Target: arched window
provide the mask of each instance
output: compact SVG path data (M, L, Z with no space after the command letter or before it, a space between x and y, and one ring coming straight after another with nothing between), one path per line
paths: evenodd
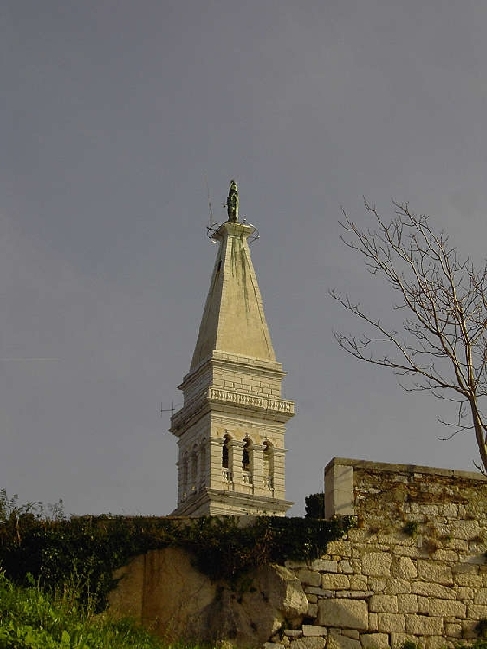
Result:
M229 455L230 437L227 433L226 435L225 433L224 440L222 451L222 467L226 469L230 468L229 467Z
M205 485L206 475L206 448L204 442L200 445L199 462L199 485L202 489Z
M273 448L271 443L266 440L263 445L263 472L264 486L270 489L273 489L274 475L274 465Z
M252 464L252 442L250 438L244 438L244 444L242 450L242 464L243 482L245 483L252 484L253 480L252 473L253 468Z
M182 460L181 473L181 500L185 500L187 496L188 484L188 458L187 453L185 453Z
M244 444L242 454L242 467L243 471L251 472L251 441L248 437L244 440Z
M190 478L191 482L191 491L196 491L197 487L198 477L198 456L196 444L193 448L191 455L191 459L190 470L191 474Z
M232 482L232 473L230 469L230 448L231 438L229 434L225 434L223 443L222 452L222 478L224 482Z

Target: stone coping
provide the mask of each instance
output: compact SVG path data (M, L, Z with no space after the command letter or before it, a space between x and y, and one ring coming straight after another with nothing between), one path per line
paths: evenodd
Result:
M463 470L439 468L412 464L402 464L378 462L356 459L339 457L335 457L325 466L325 473L329 471L333 466L347 466L370 471L402 473L418 473L437 476L479 481L483 482L487 481L487 477L479 472L467 471Z

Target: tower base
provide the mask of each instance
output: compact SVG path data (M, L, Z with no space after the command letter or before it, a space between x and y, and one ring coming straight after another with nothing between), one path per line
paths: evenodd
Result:
M171 515L197 517L208 515L216 516L227 515L239 516L243 515L266 516L284 516L288 509L295 503L270 497L239 493L239 492L210 489L205 489L190 498L173 511Z

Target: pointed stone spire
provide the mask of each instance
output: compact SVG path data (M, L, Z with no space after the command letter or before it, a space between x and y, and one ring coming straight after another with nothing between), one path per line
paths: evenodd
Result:
M178 439L178 506L174 513L186 516L233 514L269 514L284 515L291 504L285 500L285 451L284 444L285 424L294 414L294 402L282 399L281 386L284 375L281 364L277 362L265 317L262 299L251 260L248 239L255 231L254 226L238 220L238 192L236 182L232 180L227 201L228 221L219 226L211 237L220 244L190 369L180 386L184 396L184 406L171 418L171 431Z
M248 238L254 231L254 227L241 223L228 221L221 225L215 235L219 242L219 249L200 326L198 338L191 364L191 370L195 369L210 356L214 350L275 362L276 358L265 317L262 299L249 251Z

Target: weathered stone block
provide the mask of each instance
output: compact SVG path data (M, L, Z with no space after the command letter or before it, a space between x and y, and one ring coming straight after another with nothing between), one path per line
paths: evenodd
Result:
M325 572L334 573L338 572L338 562L330 560L319 559L312 562L312 570L319 572Z
M399 613L418 613L418 596L413 594L399 594L397 597L398 605L398 609Z
M418 609L419 613L423 613L435 617L453 617L461 619L465 618L466 614L466 607L464 603L453 600L448 600L418 597Z
M478 636L476 629L477 620L464 620L461 622L462 630L461 637L465 639L476 639Z
M421 595L427 597L434 597L442 599L455 599L455 592L452 588L448 588L442 585L419 581L415 581L412 585L412 592L418 595Z
M360 591L345 590L341 591L334 591L335 597L338 598L360 599L364 600L370 598L374 593L371 591Z
M389 637L387 633L370 633L368 634L361 634L360 639L361 645L363 649L389 649Z
M385 633L398 632L405 632L405 615L397 613L378 613L378 630Z
M324 649L326 641L324 637L304 637L293 640L291 644L292 649Z
M343 557L352 557L352 545L350 541L342 540L338 540L336 541L332 541L328 543L328 553L332 555L337 555L340 559Z
M477 520L457 520L451 522L450 527L451 533L454 538L465 540L469 540L480 535L480 529L479 524Z
M321 582L321 575L318 573L311 570L305 569L299 569L297 572L297 576L299 580L300 580L302 584L311 586L315 586L319 587Z
M417 568L415 564L410 557L404 556L400 556L393 562L391 572L392 576L398 578L398 579L409 580L413 579L417 577Z
M443 631L443 618L418 615L408 615L406 617L406 633L420 636L441 635Z
M302 624L302 633L304 637L327 637L327 628L322 626L314 625L306 625Z
M283 635L288 637L291 638L298 638L302 637L303 633L301 629L286 629L283 631Z
M310 596L308 595L315 595L319 598L320 597L326 597L324 598L330 597L334 595L333 591L323 589L319 587L308 586L310 587L306 587L305 591L308 597Z
M318 614L318 607L316 603L311 603L308 605L308 609L307 616L311 618L316 618Z
M369 613L369 621L368 630L372 632L373 631L377 631L379 630L378 625L378 614L376 613Z
M327 518L337 515L354 515L353 489L353 467L348 465L340 464L335 460L326 467L325 476L325 513Z
M318 623L324 626L356 629L361 630L367 630L368 626L368 611L366 602L359 600L337 599L330 599L328 600L323 600L318 603Z
M344 574L352 574L353 572L353 568L351 564L348 560L341 560L339 566L339 571Z
M331 629L328 636L327 649L361 649L361 645L359 640L347 637L348 636L343 635L335 629Z
M321 574L321 587L326 590L335 590L346 589L350 588L350 581L348 576L343 574ZM320 576L318 573L318 577Z
M481 588L475 592L474 599L474 604L483 605L487 605L487 588Z
M385 552L370 552L363 555L362 560L362 571L365 575L381 577L388 577L391 573L392 558L390 554Z
M353 574L355 575L349 575L350 587L351 590L364 591L368 590L367 583L367 577L360 575Z
M449 586L453 584L453 579L451 567L445 564L432 562L431 560L418 560L417 564L418 572L418 578L430 582Z
M426 638L425 637L424 646L425 649L445 649L445 638L442 636L430 636Z
M458 552L448 549L444 549L440 548L434 552L434 560L456 563L459 559Z
M448 621L445 625L445 637L450 638L458 639L462 638L462 627L460 623L450 623Z
M402 593L411 593L411 583L409 580L397 578L390 578L386 580L386 584L384 590L384 594L395 595Z
M377 593L384 592L387 584L387 579L383 578L369 577L368 580L368 588L373 591Z
M372 596L369 601L369 612L379 612L398 613L398 606L397 597L392 595L386 595L378 594Z
M401 647L406 641L411 640L412 640L411 636L404 633L391 633L391 641L390 646L394 648L399 647ZM413 640L416 641L416 639Z
M485 581L481 575L475 574L462 573L455 575L455 583L460 586L469 587L475 589L479 589L485 586Z
M468 601L473 602L474 598L474 589L467 587L463 586L459 586L455 588L455 590L457 595L457 599L461 601Z
M487 606L483 605L471 604L468 607L468 619L475 619L479 620L483 618L487 618Z

